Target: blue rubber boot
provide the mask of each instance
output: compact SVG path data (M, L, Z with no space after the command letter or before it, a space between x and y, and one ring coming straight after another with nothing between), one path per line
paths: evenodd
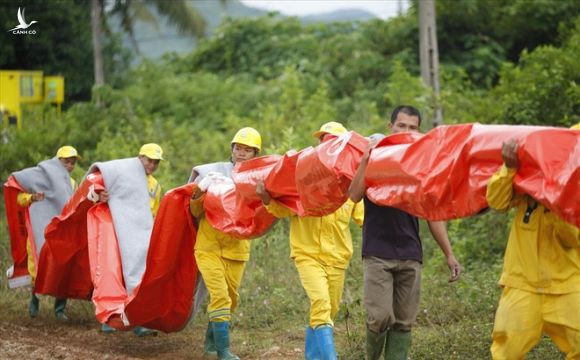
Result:
M214 338L215 343L219 360L240 360L238 356L230 352L229 327L229 321L223 322L211 322Z
M66 299L60 299L56 298L54 302L54 307L55 315L58 320L66 321L68 318L65 313L65 309L67 301Z
M329 325L321 325L314 330L316 342L317 342L320 353L320 360L336 360L337 356L334 343L333 334L333 327Z
M28 308L30 317L33 318L37 317L39 312L39 300L33 292L30 299Z
M321 360L320 354L316 340L314 329L309 326L306 328L305 349L305 360Z
M208 323L208 327L206 332L204 344L204 356L217 356L217 349L215 343L212 326L211 327L211 323Z

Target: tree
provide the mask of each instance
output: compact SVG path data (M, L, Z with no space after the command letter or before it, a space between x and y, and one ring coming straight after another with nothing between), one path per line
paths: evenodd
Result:
M99 86L104 85L105 81L104 74L104 69L102 49L102 45L100 39L100 35L102 32L102 25L101 8L99 0L92 0L91 5L91 17L92 37L92 41L94 56L95 85Z
M432 89L435 96L434 111L435 116L432 122L433 127L441 125L443 121L441 108L437 102L440 93L439 76L439 57L437 39L437 33L435 17L435 0L420 0L418 4L419 9L420 47L420 58L421 74L424 84Z
M471 0L467 1L436 1L439 52L441 56L441 63L452 63L463 67L475 85L488 89L496 85L503 62L507 60L513 63L517 63L523 50L531 51L540 45L561 45L563 39L561 33L563 29L573 28L575 19L580 15L580 3L576 1L530 0L496 1L482 0Z
M65 79L65 96L67 103L71 100L76 101L89 98L92 84L90 75L92 59L90 42L91 28L85 0L57 0L48 2L43 0L28 0L24 1L0 1L0 69L41 70L48 75L63 75ZM7 31L19 23L16 15L19 7L25 8L26 21L39 21L28 29L37 31L35 34L19 35Z
M106 20L108 16L119 16L122 29L129 35L135 47L137 46L134 38L134 25L136 20L156 23L156 20L150 10L152 8L156 9L158 13L172 21L176 26L178 30L184 33L189 33L195 37L199 38L205 35L206 22L197 10L191 6L186 0L113 0L111 3L104 0L92 0L91 6L92 20L92 26L93 50L95 69L95 85L99 86L105 84L104 73L104 67L102 59L102 43L103 28L110 33ZM223 3L227 0L220 0Z

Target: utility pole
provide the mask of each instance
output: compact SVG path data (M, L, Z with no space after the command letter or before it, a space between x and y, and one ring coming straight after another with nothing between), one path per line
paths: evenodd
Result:
M438 100L440 91L439 78L439 63L437 37L436 27L435 0L418 0L419 10L420 52L421 77L425 85L433 89L433 92L436 99L435 104L435 116L433 120L433 128L443 123L442 111L439 105Z
M94 65L95 85L100 86L104 85L105 82L104 75L103 54L101 41L102 29L101 8L98 0L92 0L91 5L91 17L92 37L94 61Z

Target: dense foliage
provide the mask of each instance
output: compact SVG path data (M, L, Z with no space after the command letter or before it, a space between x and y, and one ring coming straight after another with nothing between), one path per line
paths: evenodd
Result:
M86 0L57 0L48 2L44 0L0 1L0 27L2 34L0 45L0 69L35 70L42 70L45 75L62 75L65 79L65 95L67 107L75 101L89 100L94 79L93 72L93 54L92 50L90 8ZM105 59L108 77L115 79L114 84L120 84L127 69L130 57L129 52L121 48L119 36L112 34L107 37L104 45ZM37 32L33 35L14 35L6 31L17 26L17 10L21 5L25 10L25 17L28 22L34 20L39 22L30 28Z
M29 108L22 131L4 130L0 147L0 178L5 179L11 172L33 164L53 154L65 142L78 148L84 158L75 174L78 178L92 162L134 156L142 142L158 142L165 150L167 160L161 164L157 176L165 190L184 183L193 165L227 159L230 139L239 127L254 126L262 133L265 153L278 153L315 144L311 134L321 123L335 119L362 134L385 132L388 112L398 103L417 105L428 118L422 129L429 130L429 117L436 102L443 105L445 123L472 122L569 126L580 121L580 62L576 59L580 51L580 5L572 1L497 1L490 7L485 0L461 1L438 1L437 5L442 67L440 99L435 99L418 77L417 26L414 12L386 21L305 25L296 19L273 16L225 21L212 37L201 42L197 50L186 56L167 55L160 63L144 62L125 74L127 86L100 88L101 107L92 102L78 102L59 117L49 107L42 118ZM489 337L498 291L495 282L499 274L509 218L491 213L450 223L450 232L456 251L467 270L464 280L450 291L446 284L443 260L430 239L425 241L426 269L423 301L413 358L438 359L486 358L488 353ZM282 222L267 237L253 244L257 255L250 263L242 292L244 302L237 326L282 326L306 319L305 297L288 291L286 284L299 285L290 262L280 265L279 256L287 256L287 228ZM350 333L339 349L346 358L359 358L363 348L364 310L361 301L361 264L355 253L345 291L345 308L339 320L351 325ZM535 353L538 358L554 358L555 351L546 343ZM269 272L281 265L285 270L278 275ZM289 319L276 319L275 314L285 313ZM74 86L74 77L67 77L67 85ZM264 304L261 310L254 304Z

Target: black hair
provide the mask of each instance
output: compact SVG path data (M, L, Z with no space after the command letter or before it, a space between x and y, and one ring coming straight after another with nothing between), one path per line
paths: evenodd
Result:
M254 151L255 156L257 156L258 155L260 151L259 149L255 147L251 147ZM237 143L232 142L231 145L231 151L233 151L234 145Z
M414 116L418 117L419 122L418 124L420 127L421 123L421 115L419 111L419 110L412 106L408 105L401 105L396 107L393 111L391 115L391 123L394 124L396 120L399 113L401 112L405 114L410 116Z

